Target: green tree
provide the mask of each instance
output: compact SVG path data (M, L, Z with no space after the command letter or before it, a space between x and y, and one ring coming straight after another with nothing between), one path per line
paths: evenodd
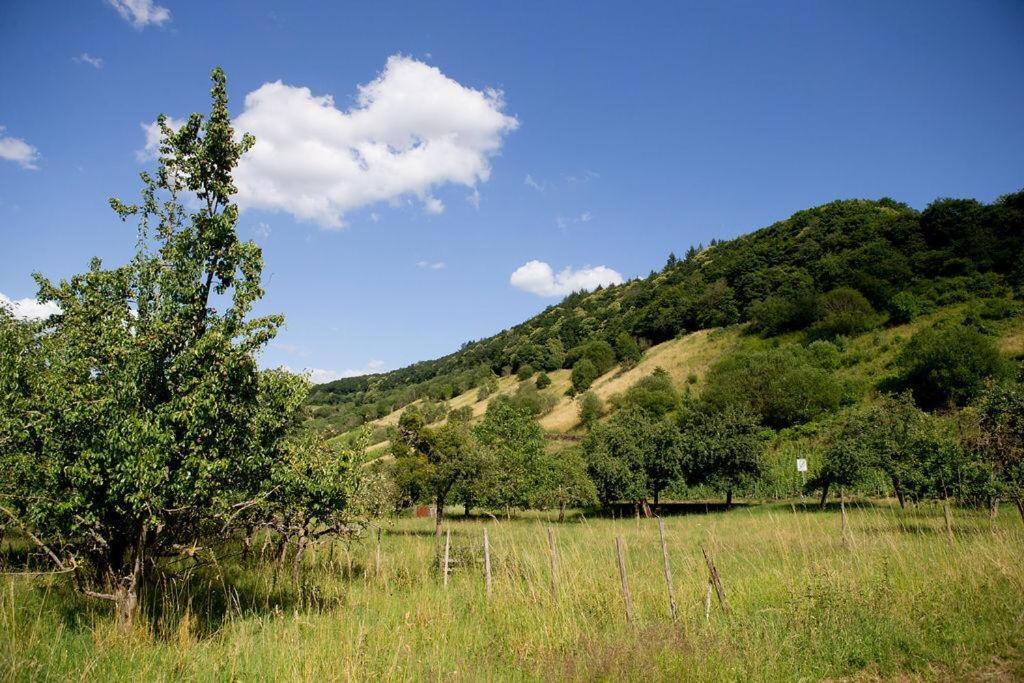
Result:
M542 372L537 375L537 377L535 381L535 385L538 390L542 390L548 387L553 383L549 376L546 372Z
M661 492L680 478L683 472L684 452L680 443L679 432L673 424L652 417L636 408L616 412L607 422L594 424L583 445L589 475L596 485L599 499L606 505L616 500L630 500L649 517L650 512L648 501L653 501L656 506Z
M833 339L839 336L851 336L865 332L878 324L879 318L869 301L858 291L847 287L832 290L819 297L817 321L809 329L811 336L821 339Z
M989 385L978 400L978 430L972 444L992 468L998 489L997 494L1014 500L1024 520L1024 386L1019 383L994 383Z
M249 491L252 460L279 446L263 424L260 374L254 356L275 334L283 319L278 316L254 318L249 315L261 295L262 255L256 243L239 241L232 172L242 154L254 143L250 135L236 137L230 123L225 75L214 69L210 116L194 114L175 132L162 115L160 156L156 174L143 173L142 203L133 206L111 199L112 206L123 219L139 218L139 249L129 265L107 270L94 258L87 272L55 285L38 275L40 301L57 303L62 312L40 327L31 344L20 350L39 369L17 388L16 415L7 414L2 423L30 436L11 442L4 437L4 460L19 462L19 476L4 511L35 536L58 567L75 574L76 585L88 595L114 601L119 618L126 623L136 613L140 585L154 574L143 570L178 546L199 543L218 533ZM182 199L187 194L195 198L195 211L189 213Z
M583 425L588 427L594 424L604 413L604 403L597 395L590 391L587 391L580 396L578 412L580 420Z
M1012 366L1002 355L992 339L974 329L962 326L928 328L917 333L911 338L898 357L899 381L912 392L917 403L926 410L966 405L981 393L986 380L1005 378L1012 374Z
M592 361L587 358L582 358L574 364L571 375L572 388L578 393L586 391L600 374Z
M520 366L516 374L518 381L524 382L534 375L534 371L533 365L525 364Z
M625 367L633 367L641 360L642 352L634 337L626 332L622 332L616 337L615 344L615 350L616 356L620 363Z
M781 428L806 422L837 408L842 397L842 387L829 372L812 363L806 351L798 347L781 347L737 352L726 357L709 370L701 399L719 411L731 407L741 407L759 416L765 425L775 428Z
M559 510L558 522L564 522L566 509L570 507L594 505L597 501L597 497L595 485L588 475L586 462L578 448L571 448L555 453L545 453L538 463L537 485L531 495L531 505L540 509L555 508Z
M538 467L544 455L544 433L538 422L525 410L505 401L496 401L489 406L483 420L476 428L475 433L480 446L492 461L493 473L485 502L497 508L525 508L529 503L529 496L536 487Z
M686 456L684 472L688 483L708 485L726 492L726 505L731 507L734 489L748 485L762 476L765 439L757 415L737 406L728 406L720 410L710 410L704 407L694 405L686 408L680 415L679 428L682 435L680 449Z
M634 407L645 411L654 416L659 417L676 410L680 407L680 396L674 386L671 378L663 368L657 367L653 373L642 378L618 398L617 404L621 407Z

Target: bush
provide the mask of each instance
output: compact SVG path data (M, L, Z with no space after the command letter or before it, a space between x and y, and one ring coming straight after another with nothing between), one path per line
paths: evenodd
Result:
M644 377L626 391L618 400L619 407L626 408L637 408L649 414L656 416L661 416L678 409L680 402L680 397L673 384L669 375L661 368L657 368L653 374Z
M585 391L590 387L600 374L592 361L586 358L582 358L576 362L573 367L571 375L572 387L577 393Z
M519 381L525 381L532 377L534 373L534 369L530 364L525 364L520 366L516 374L516 376Z
M733 406L744 408L759 416L765 425L775 428L781 428L809 421L826 412L836 409L840 404L843 392L841 386L830 373L813 364L807 351L798 347L782 347L771 349L739 352L727 357L711 368L706 379L702 401L720 410Z
M1012 373L1012 365L1001 354L992 339L972 328L957 326L944 328L929 328L914 335L898 357L899 381L912 392L917 403L926 410L965 405L980 394L987 379L1006 377Z
M540 372L535 381L535 385L538 390L542 390L546 388L552 384L552 381L549 376L546 372Z
M588 391L581 396L579 403L579 414L581 422L585 425L589 426L603 415L604 411L604 403L596 394Z
M850 288L837 288L821 296L818 305L818 320L810 327L810 334L817 339L831 339L841 336L850 336L860 334L869 330L878 324L878 316L868 300L857 290Z
M910 292L906 291L902 291L895 295L889 302L890 319L893 323L900 324L908 323L915 319L925 311L925 304L916 296Z
M626 332L622 332L616 337L615 346L615 352L618 359L624 366L631 367L635 365L640 360L642 353L639 346L634 338Z

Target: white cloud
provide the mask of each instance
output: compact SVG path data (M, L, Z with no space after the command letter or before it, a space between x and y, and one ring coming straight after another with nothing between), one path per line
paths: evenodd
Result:
M145 147L136 151L136 158L141 164L155 159L159 156L159 151L161 139L161 131L157 120L150 123L139 123L145 134ZM173 131L177 131L185 122L185 120L171 117L167 117L166 122Z
M103 58L91 56L88 52L82 52L79 56L72 58L75 62L88 64L97 69L102 69L104 63Z
M446 268L446 263L441 261L432 262L430 261L422 260L417 262L417 266L422 269L439 270Z
M525 185L534 189L540 192L545 192L545 185L537 181L529 174L525 175L524 183Z
M594 267L586 266L577 270L567 267L556 274L548 263L537 260L531 260L513 272L509 280L512 285L524 291L545 297L564 296L576 291L593 289L614 284L621 284L624 280L620 273L603 265Z
M299 373L306 375L313 384L321 384L345 378L379 373L383 371L385 367L385 363L380 360L370 360L364 368L358 369L347 369L340 371L318 368L305 368ZM284 365L284 369L294 372L290 367Z
M55 302L50 302L42 303L35 299L31 298L26 298L18 300L12 300L0 292L0 307L7 309L16 319L25 320L41 320L57 314L61 313L60 307Z
M253 230L255 234L261 238L266 239L271 233L271 226L265 222L259 222Z
M38 150L23 139L1 135L6 128L0 125L0 159L3 159L16 162L24 168L31 170L37 170L39 166L35 165L39 158Z
M500 150L505 135L519 126L516 117L505 114L502 93L493 89L479 90L467 87L444 75L440 70L415 59L397 55L389 58L382 73L374 81L359 87L355 107L340 111L330 95L314 95L309 88L287 85L279 81L265 84L245 97L245 109L234 122L237 129L255 134L257 144L241 161L235 175L240 207L284 211L294 216L332 229L344 226L344 214L362 206L409 197L419 198L428 212L440 213L445 206L431 191L448 183L473 188L490 178L490 157Z
M170 11L165 7L154 4L153 0L107 0L108 4L115 8L122 18L130 22L137 29L141 29L150 24L160 25L170 20Z
M586 211L577 216L568 218L561 215L557 216L555 220L556 225L559 229L563 230L567 228L572 224L587 223L593 220L593 213Z

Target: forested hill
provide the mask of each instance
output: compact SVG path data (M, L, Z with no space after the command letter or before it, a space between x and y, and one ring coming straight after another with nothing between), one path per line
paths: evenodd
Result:
M671 254L663 269L641 279L587 293L575 293L523 323L488 338L466 343L456 353L382 374L343 379L315 387L309 397L317 415L339 429L349 429L422 398L445 400L527 366L538 371L572 367L579 374L606 371L611 364L629 359L646 347L694 330L750 322L749 331L768 336L804 328L812 338L858 333L866 320L899 323L931 308L970 298L1001 295L1024 284L1024 190L988 204L969 199L938 199L921 212L893 199L836 201L796 213L787 219L735 239L689 248L681 259Z

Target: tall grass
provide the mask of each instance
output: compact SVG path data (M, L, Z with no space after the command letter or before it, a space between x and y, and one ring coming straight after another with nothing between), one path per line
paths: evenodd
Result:
M843 540L838 511L783 504L667 518L665 523L680 619L670 620L656 520L574 518L559 525L538 514L507 520L451 518L453 568L447 589L442 584L438 544L429 520L397 519L385 533L380 574L375 571L373 539L352 543L326 542L309 554L296 583L288 566L276 572L272 563L243 563L224 548L218 561L165 586L159 599L149 600L147 624L128 634L118 630L104 606L81 600L55 578L5 577L0 595L0 680L491 680L780 680L842 678L1022 678L1024 669L1024 527L1007 509L994 521L979 512L958 510L954 540L947 539L941 510L925 507L904 511L887 504L866 504L849 510L850 534ZM703 603L709 575L700 548L711 553L723 580L730 612L714 603L706 620ZM636 622L626 623L614 548L615 535L623 536ZM485 599L481 530L489 528L494 578L492 601ZM559 592L552 594L546 526L554 526L559 558Z

